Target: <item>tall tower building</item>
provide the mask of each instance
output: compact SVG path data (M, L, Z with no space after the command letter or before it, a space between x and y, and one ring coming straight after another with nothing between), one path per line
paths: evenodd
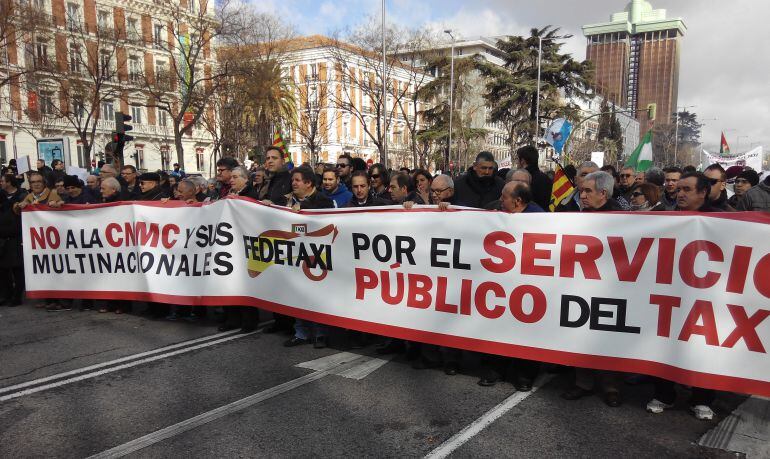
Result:
M640 123L641 136L653 125L647 119L646 107L652 103L657 104L657 123L665 123L669 121L677 106L681 39L687 30L682 18L668 19L664 9L654 9L649 2L642 0L632 0L622 12L612 14L609 22L583 26L583 32L587 39L587 59L594 63L596 71L595 85L598 93L618 105L636 112L636 116Z

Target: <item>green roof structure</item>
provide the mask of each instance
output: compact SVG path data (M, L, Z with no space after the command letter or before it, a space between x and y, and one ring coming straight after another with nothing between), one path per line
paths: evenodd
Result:
M626 7L623 12L615 13L611 15L610 22L587 25L582 27L584 35L588 37L595 35L624 32L633 35L641 33L668 30L677 30L680 35L684 35L687 29L684 21L680 18L668 19L665 9L653 9L652 5L648 2L643 0L632 0Z

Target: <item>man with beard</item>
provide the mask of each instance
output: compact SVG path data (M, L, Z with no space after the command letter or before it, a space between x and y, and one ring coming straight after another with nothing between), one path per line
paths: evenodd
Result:
M552 191L552 181L538 168L539 156L539 152L534 146L526 146L517 150L517 155L519 164L519 168L524 168L531 174L532 178L530 187L533 195L533 201L544 209L548 208Z
M291 176L285 164L285 159L281 150L276 147L269 147L265 154L265 168L269 175L269 182L266 196L265 203L269 204L274 203L283 206L286 202L286 195L292 193L292 183Z
M225 157L218 160L216 164L216 175L217 187L211 199L217 200L226 197L230 192L230 176L233 169L238 166L238 161L231 157Z
M664 205L666 211L673 211L676 207L677 183L682 175L682 170L678 167L670 167L665 169L664 170L664 180L663 191L660 202Z
M353 169L352 168L352 157L347 154L342 154L337 158L336 168L339 173L340 182L344 184L350 190L352 186L351 182Z
M477 156L472 168L466 173L454 182L454 190L456 202L459 205L477 208L483 208L489 203L498 199L504 185L504 181L495 175L495 161L494 157L490 152L482 151Z
M352 192L347 188L345 184L340 181L337 169L327 168L322 172L322 188L324 194L335 202L336 207L340 208L345 206L349 202L352 197Z

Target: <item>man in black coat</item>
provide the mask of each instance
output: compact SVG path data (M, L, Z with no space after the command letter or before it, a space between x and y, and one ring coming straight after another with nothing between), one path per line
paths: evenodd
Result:
M351 183L353 195L345 207L361 207L384 206L390 205L392 204L370 192L370 183L368 175L365 171L357 171L352 174Z
M477 208L483 208L490 203L500 198L502 189L505 184L504 180L495 175L495 159L491 152L483 151L477 155L472 168L465 174L454 181L454 188L455 198L458 205Z
M334 208L334 202L315 188L316 178L314 172L310 167L300 166L292 171L291 178L292 192L286 196L286 205L294 210L325 209ZM296 318L294 327L295 335L283 344L287 347L292 347L313 342L315 348L325 348L327 344L328 327L314 322Z
M526 169L532 175L531 189L533 196L533 201L538 204L541 208L546 209L548 208L552 191L552 181L540 170L538 165L539 161L539 152L534 146L525 146L517 150L517 155L520 168Z
M265 168L270 174L267 194L265 196L267 203L274 203L282 206L286 201L286 195L292 193L292 182L291 175L286 166L283 154L277 147L270 147L265 154Z

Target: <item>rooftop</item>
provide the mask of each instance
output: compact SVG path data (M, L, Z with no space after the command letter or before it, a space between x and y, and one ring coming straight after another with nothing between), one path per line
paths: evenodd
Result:
M593 24L583 26L583 34L587 36L609 33L625 32L631 34L668 30L677 30L680 35L684 35L687 29L684 21L680 18L667 18L667 13L665 9L654 9L648 1L640 0L633 0L625 7L624 11L612 14L609 22Z

